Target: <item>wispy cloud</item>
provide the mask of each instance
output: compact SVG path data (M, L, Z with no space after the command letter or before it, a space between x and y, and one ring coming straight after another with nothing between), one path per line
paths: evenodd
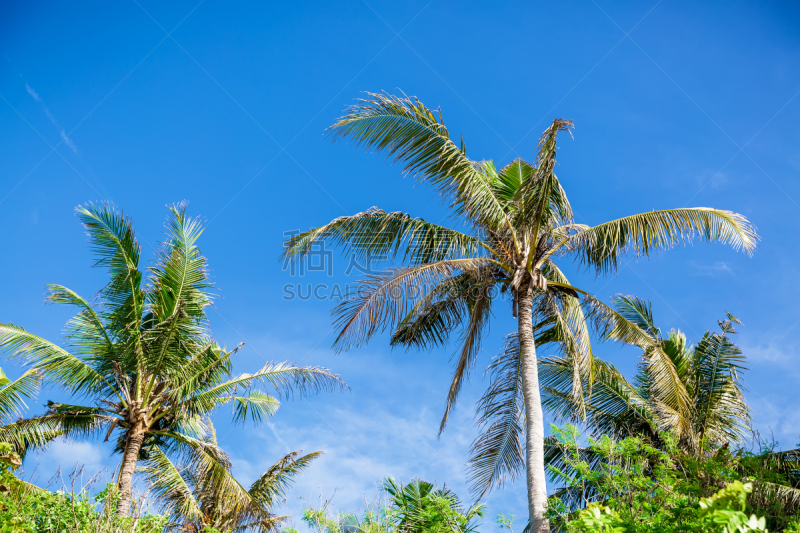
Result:
M41 486L47 486L54 477L60 471L65 479L73 472L82 470L84 482L97 475L104 480L113 478L113 470L116 466L118 457L110 460L107 451L101 446L92 442L68 440L61 438L53 442L44 453L34 453L25 460L24 468L26 477L32 477L33 482Z
M779 449L786 450L798 447L800 428L800 402L788 401L784 395L780 399L755 396L748 394L748 402L751 407L751 412L756 423L755 428L760 433L761 437L770 440L774 439L778 445Z
M69 138L64 129L58 122L43 101L39 94L27 83L25 83L25 88L28 93L41 107L46 116L58 131L61 138L66 145L78 156L78 149L74 142Z
M466 405L455 415L443 437L437 439L438 415L430 410L423 410L410 417L377 407L369 412L354 412L349 409L332 408L323 410L315 401L314 407L326 421L309 411L310 417L301 416L297 423L278 414L274 428L255 429L246 439L253 444L237 451L233 457L234 473L247 487L281 457L290 451L302 449L306 453L322 449L325 454L301 475L279 514L292 514L295 528L306 529L300 521L304 506L330 501L329 508L344 512L363 511L379 496L378 485L382 478L391 476L406 482L419 478L450 487L465 500L471 499L465 478L465 466L470 444L475 435L471 409ZM524 498L524 478L513 494L498 492L491 495L502 502L502 512L517 511L509 500L518 495Z
M715 190L728 185L731 181L727 173L721 171L717 172L708 169L701 174L696 176L695 179L697 186L703 186L708 189Z
M736 275L728 262L720 261L716 261L712 263L706 263L699 261L693 260L688 263L691 273L696 276L713 277L732 277Z

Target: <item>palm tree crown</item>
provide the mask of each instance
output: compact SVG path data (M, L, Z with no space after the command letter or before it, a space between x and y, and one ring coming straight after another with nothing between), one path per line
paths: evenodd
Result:
M213 461L198 451L185 456L181 462L175 463L163 448L154 445L149 451L149 458L141 469L152 490L172 519L172 526L191 532L200 532L208 528L220 531L278 531L283 521L289 517L273 515L272 510L285 496L286 492L292 485L295 478L323 453L315 452L304 455L297 451L289 453L268 469L247 490L229 472L231 465L229 457L220 450ZM204 440L217 448L216 434L210 422Z
M479 495L515 472L526 463L532 532L546 531L548 527L543 515L546 498L543 458L543 428L535 350L536 344L555 343L574 371L571 394L581 404L586 376L592 376L595 368L587 322L594 324L601 336L632 343L648 334L585 291L572 286L556 261L570 258L603 274L615 271L624 253L640 256L696 238L725 243L751 254L757 242L756 230L743 216L729 211L703 207L653 211L591 226L576 224L567 196L555 173L558 133L572 130L572 121L557 118L539 140L534 163L518 159L499 169L493 162L468 159L464 143L454 144L443 121L417 99L370 93L329 129L334 139L350 139L361 146L383 152L416 178L434 186L455 218L470 229L462 232L401 213L374 209L341 218L287 240L283 256L298 260L307 255L315 243L328 240L358 257L387 256L405 264L368 277L333 312L340 331L335 345L343 350L360 344L389 327L394 345L427 348L445 344L454 330L461 328L460 347L441 425L443 429L463 383L475 361L499 293L509 293L519 327L507 350L517 363L501 370L507 379L495 397L486 399L483 419L489 428L474 446L473 481ZM519 444L525 416L526 447ZM518 456L525 449L524 464Z
M274 388L278 393L307 392L338 387L343 383L325 368L303 368L287 363L268 363L256 372L232 376L232 357L241 345L231 350L219 345L211 335L205 310L213 302L206 261L196 243L203 230L199 220L186 217L184 203L171 208L166 227L168 237L157 252L155 263L144 272L140 267L140 249L130 220L110 205L90 205L76 209L97 258L97 266L106 266L111 279L92 303L60 284L48 286L48 301L76 306L79 312L66 324L66 347L62 347L12 324L0 324L0 347L39 371L44 378L66 389L76 397L92 400L87 406L50 402L47 414L19 422L21 431L46 433L57 431L69 436L104 435L106 440L116 435L117 451L123 454L118 480L121 495L117 511L127 515L131 504L133 476L137 461L152 459L158 449L171 458L201 457L224 482L223 454L214 441L209 440L206 420L219 406L233 402L234 421L260 421L273 414L280 404L277 398L259 389L258 385Z
M714 448L730 443L741 442L750 426L749 409L744 399L742 379L746 361L741 349L728 337L736 332L733 325L741 322L731 314L719 322L721 333L707 331L696 345L689 344L683 332L672 330L665 338L655 325L650 303L635 297L619 295L614 299L617 310L649 334L649 341L636 345L643 350L637 374L630 382L613 365L597 361L591 397L586 401L587 425L594 432L620 438L636 435L648 437L652 442L659 442L661 433L672 432L679 440L679 445L689 453L699 453L704 443ZM576 420L579 409L570 395L572 374L562 358L550 358L542 362L542 385L545 395L544 406L561 417Z

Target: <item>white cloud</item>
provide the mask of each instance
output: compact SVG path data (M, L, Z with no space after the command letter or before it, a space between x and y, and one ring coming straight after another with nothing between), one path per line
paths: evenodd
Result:
M278 414L273 429L262 428L249 432L248 439L255 445L240 447L232 459L236 477L247 486L287 452L301 449L306 453L323 449L324 455L299 477L297 483L279 513L292 515L295 527L300 526L303 507L331 500L330 507L345 512L364 510L378 495L377 485L383 478L391 476L406 482L419 478L451 486L464 500L469 500L464 467L474 432L471 406L466 401L453 418L441 438L437 438L439 417L429 410L422 410L414 416L406 417L377 407L354 412L340 408L322 409L314 404L314 409L302 410L310 416L295 424Z
M695 177L696 182L698 187L703 187L709 189L715 190L727 185L730 181L728 174L720 171L716 172L707 169L705 172Z
M720 261L716 261L710 264L694 260L687 263L693 275L697 276L716 277L731 277L736 275L728 262Z
M100 445L84 441L58 439L52 443L44 453L36 453L26 459L24 466L25 478L31 478L41 486L70 484L70 476L77 471L78 475L77 482L80 486L94 478L97 481L104 482L112 479L117 457L109 458L107 451ZM60 471L62 480L56 479Z
M77 154L78 152L77 148L73 141L68 137L65 131L66 130L61 129L60 134L61 137L65 144L73 150L73 152Z
M762 439L769 441L773 439L777 442L779 449L786 450L796 448L800 439L800 402L788 402L785 395L778 399L752 394L747 394L754 422L753 426L759 433Z
M771 363L780 367L787 371L796 372L800 367L798 363L800 359L800 348L795 341L800 327L800 320L793 325L789 325L786 329L777 329L771 332L765 332L754 338L745 336L737 343L743 350L751 365L767 363Z
M38 94L30 85L26 83L25 86L28 93L32 96L35 101L40 102L41 102L41 99Z
M56 127L63 142L78 156L78 150L75 144L68 136L65 131L60 125L43 101L38 93L27 83L25 83L26 90L28 93L35 101L41 105L43 111L52 124Z

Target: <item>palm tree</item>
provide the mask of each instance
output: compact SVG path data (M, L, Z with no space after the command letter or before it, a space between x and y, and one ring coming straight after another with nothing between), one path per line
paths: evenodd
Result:
M97 265L107 267L111 279L92 303L61 285L48 285L48 301L76 306L80 311L67 322L65 348L12 324L0 324L0 347L76 397L91 400L89 406L50 402L47 414L20 421L20 430L31 433L59 431L68 436L118 435L116 451L123 455L117 480L120 492L118 514L127 515L131 506L133 478L136 465L150 447L156 445L172 456L202 455L209 462L220 462L222 455L218 447L207 440L203 418L211 415L221 405L233 402L233 418L240 423L248 419L258 422L271 415L280 403L275 397L257 388L260 384L287 393L293 390L303 393L342 386L342 381L325 369L270 362L255 372L232 376L232 357L242 344L231 350L219 345L211 335L205 310L213 302L206 261L196 244L203 230L199 220L186 217L186 203L172 207L166 226L168 236L158 251L147 280L139 265L140 250L130 219L110 205L87 205L76 210L88 234L90 245L97 257Z
M635 345L644 350L637 374L631 383L613 365L597 361L591 397L587 399L585 407L587 425L594 432L618 438L637 435L646 437L653 442L658 442L663 433L670 432L678 437L680 447L692 454L702 453L704 445L716 448L727 443L741 443L749 426L749 408L745 401L741 379L746 361L740 348L730 341L729 335L735 334L734 324L740 324L739 319L728 313L725 319L718 322L722 333L706 332L696 345L689 345L683 332L672 330L665 338L655 324L650 303L633 296L618 295L615 299L616 310L647 334L647 338L641 337ZM544 407L560 417L575 420L580 417L583 406L577 404L571 396L572 371L567 360L560 356L541 361Z
M391 478L383 479L380 488L387 498L385 504L380 505L379 510L372 509L365 512L362 519L355 513L337 514L331 517L326 515L327 504L321 509L307 508L303 519L307 524L321 533L474 533L477 529L476 518L484 516L485 504L476 503L468 507L464 506L456 494L446 487L438 487L431 483L418 479L406 484Z
M695 459L704 454L715 457L722 451L743 443L750 429L750 416L742 381L746 360L741 350L730 338L740 320L729 313L719 322L720 332L706 331L696 345L689 344L683 332L672 330L665 337L655 324L651 304L634 296L618 295L614 300L617 311L648 334L649 342L642 337L637 345L643 351L636 375L629 381L611 364L596 360L591 395L582 407L570 395L572 372L564 357L547 358L541 362L544 407L562 419L581 420L581 409L585 407L587 428L595 435L607 435L615 439L640 437L665 450L665 433L677 437L677 444L681 452ZM800 508L800 448L776 452L773 445L757 441L760 448L754 453L735 453L739 460L734 468L742 478L754 485L754 491L748 498L748 503L772 521L778 516L790 517ZM545 441L545 461L556 477L569 478L576 473L565 458L565 450L552 435ZM557 491L556 496L571 509L579 508L596 495L590 486L581 493L566 487ZM573 450L595 468L602 458L585 447Z
M144 474L151 488L170 516L174 525L190 532L198 532L211 528L221 531L276 531L286 517L272 514L272 508L280 502L298 475L323 453L315 452L304 455L297 451L287 454L265 472L247 490L230 473L231 461L223 452L213 461L208 461L204 454L194 453L178 464L170 460L169 453L157 444L148 449L148 458L140 469ZM208 421L207 441L216 447L216 434Z
M485 504L473 504L466 509L456 494L446 487L441 488L422 480L415 480L405 485L389 477L383 484L383 489L388 496L390 512L395 532L400 533L474 533L477 529L476 518L483 516Z
M385 153L404 165L405 172L433 185L456 220L469 230L456 230L399 212L389 213L377 208L336 220L287 240L283 257L301 260L318 241L330 241L361 260L376 257L400 258L406 265L368 276L333 312L340 331L335 344L340 350L356 346L388 327L392 330L392 344L425 348L444 344L457 326L463 325L454 376L448 393L441 431L480 349L481 341L498 297L496 287L511 295L513 316L518 320L516 387L510 401L518 403L500 413L507 418L490 421L488 430L476 447L473 476L476 491L481 494L515 472L521 446L515 443L522 428L519 409L524 408L525 461L532 532L548 531L544 512L547 498L543 457L544 432L536 355L536 343L557 342L576 370L572 394L578 399L584 396L582 376L591 375L594 368L587 323L591 319L602 335L629 342L644 333L588 293L571 285L556 263L556 258L574 259L604 275L615 270L627 250L639 256L696 238L726 243L751 253L758 238L752 225L740 214L712 208L689 208L654 211L615 220L592 227L575 223L567 196L555 174L557 133L572 129L572 121L557 119L542 134L534 164L519 159L498 170L493 162L468 159L463 141L459 146L452 141L442 119L414 98L368 93L329 129L335 139L351 139L358 145Z

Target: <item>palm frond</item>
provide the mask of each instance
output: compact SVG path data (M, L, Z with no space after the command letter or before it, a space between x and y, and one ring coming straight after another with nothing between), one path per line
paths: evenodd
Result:
M75 209L90 238L90 245L97 258L96 266L104 266L108 268L113 279L139 269L140 248L134 234L130 218L125 216L110 204L88 204Z
M213 286L208 278L206 258L200 253L197 242L203 231L203 226L198 218L193 219L186 216L186 202L170 207L171 214L166 223L168 238L157 255L156 265L150 269L152 276L150 293L152 308L156 321L165 320L176 312L180 306L189 319L204 319L203 309L213 302L209 289Z
M587 320L580 300L573 295L556 290L548 292L545 297L540 299L537 309L537 316L541 317L536 325L534 323L535 338L537 346L546 346L551 343L556 345L564 359L572 364L573 370L572 394L581 419L585 418L584 396L591 393L594 373L594 358ZM548 280L563 284L569 283L566 277L556 265L548 261L544 266L543 273Z
M135 237L130 217L126 217L111 204L87 204L76 209L77 214L88 234L90 246L97 259L96 266L105 266L108 270L112 281L100 292L112 309L109 318L109 328L120 333L125 332L126 336L137 337L144 306L144 295L141 288L142 274L139 269L140 247Z
M285 242L282 257L286 259L299 260L309 254L317 244L328 242L340 247L343 254L364 260L390 260L401 254L403 260L412 265L416 265L455 258L476 256L485 244L475 237L399 212L388 213L374 206L366 211L355 215L339 217L328 224L292 237Z
M691 431L691 424L693 408L687 388L679 373L676 363L664 350L663 344L613 308L603 303L591 295L574 287L560 283L550 283L555 287L580 291L586 318L591 321L600 338L639 346L644 352L643 356L657 405L659 416L659 422L662 426L673 428L681 435L688 435Z
M195 495L200 505L205 523L220 530L228 530L236 528L242 524L262 525L268 523L273 523L273 517L233 476L230 471L230 460L213 440L198 440L179 433L171 432L162 435L171 442L164 450L167 456L182 457L187 470L191 469L193 479L196 484ZM173 509L174 514L179 510Z
M367 276L333 311L335 325L340 331L334 344L340 351L363 343L379 331L393 327L406 317L415 304L444 280L451 278L461 272L479 269L487 264L486 259L454 259L405 268L394 268L382 273Z
M644 330L611 307L605 304L590 294L580 290L582 303L587 320L591 323L598 336L602 340L609 340L637 346L645 350L655 347L657 342ZM549 283L555 286L564 286L558 283ZM564 288L578 290L574 287L568 286Z
M631 249L635 257L646 256L657 249L668 249L680 243L689 243L696 237L710 242L715 241L730 245L736 250L741 249L751 255L758 239L755 228L744 216L733 212L710 208L683 208L654 211L626 217L600 224L566 239L562 244L565 250L575 253L582 263L596 269L598 273L614 272L618 267L620 257Z
M113 350L113 343L97 310L85 299L69 288L55 284L47 284L48 294L46 300L51 303L66 304L78 307L82 310L67 323L66 329L69 342L79 353L89 356L97 353Z
M12 324L0 324L0 350L9 350L11 358L19 358L27 365L39 369L43 376L52 381L68 388L78 394L86 394L112 388L105 378L90 366L86 362L49 341L28 332L23 328Z
M748 481L752 481L754 490L748 497L748 503L757 509L764 510L777 508L782 510L786 516L791 516L796 514L800 509L800 488L787 486L782 484L760 480L748 479Z
M203 513L199 502L195 496L195 476L191 469L193 465L189 464L175 464L159 446L153 446L148 452L148 459L136 470L143 474L147 485L159 502L162 509L167 511L172 519L177 525L187 521L202 521Z
M518 227L529 227L533 230L531 236L533 247L538 242L540 227L545 226L555 226L571 223L573 216L571 208L565 192L555 174L557 143L557 134L565 130L571 133L572 121L564 119L555 119L551 126L546 129L539 141L537 157L534 167L535 171L528 174L522 182L516 193L515 199L518 205L515 223Z
M247 391L259 384L271 387L280 394L289 395L295 392L302 395L324 391L342 389L347 387L340 378L323 367L299 367L288 362L280 363L268 362L258 371L254 373L243 373L225 382L209 388L198 391L186 400L177 405L176 409L199 416L207 415L220 406L242 397L238 394L238 390ZM259 414L263 414L265 406L262 402Z
M472 443L468 464L469 480L472 492L480 499L492 488L514 480L525 465L523 437L524 417L524 403L522 395L522 381L520 371L519 344L517 334L506 336L504 351L493 360L486 372L490 377L490 384L478 403L478 424L482 429L481 434Z
M243 396L237 396L233 398L234 406L234 414L233 418L234 422L244 422L249 418L255 423L259 423L269 418L275 414L280 405L280 401L276 398L258 390L254 390Z
M0 368L0 374L4 383L0 389L0 417L2 417L3 421L8 422L15 417L19 417L28 408L24 399L32 399L38 392L42 377L41 372L34 368L28 370L15 380L10 382Z
M686 384L682 379L673 359L664 350L662 346L658 345L643 354L643 364L649 376L651 389L650 393L658 413L659 425L663 428L669 428L675 431L679 436L684 438L692 435L691 423L693 416L694 406Z
M586 411L586 423L597 433L621 438L632 434L657 435L658 427L655 412L639 389L627 381L624 377L613 365L597 360L591 394L583 407ZM571 362L563 357L543 358L540 364L540 381L543 394L542 406L558 418L575 422L580 421L580 406L571 392L572 387L573 371Z
M399 345L424 349L445 345L448 341L451 333L457 329L470 314L470 302L474 302L476 297L484 291L491 291L498 279L491 266L464 272L443 281L417 302L392 333L391 346Z
M281 499L285 499L286 493L294 482L296 477L309 467L313 461L319 458L324 453L320 451L302 455L300 450L288 454L278 461L256 480L249 490L252 497L265 509L272 509Z
M577 481L580 477L579 473L575 466L575 462L584 462L588 464L592 471L597 471L604 460L603 456L590 447L581 447L577 441L578 434L565 434L547 436L544 441L544 461L550 480L558 487L554 492L553 497L564 503L570 511L580 509L599 495L595 484L583 480Z
M346 138L354 140L356 145L386 153L388 157L393 157L395 162L404 164L404 171L432 184L441 194L451 202L451 207L471 220L491 227L510 226L503 202L495 196L490 181L481 171L480 166L466 157L464 149L457 146L450 138L440 114L438 118L417 99L396 96L386 93L366 93L366 98L359 99L357 104L350 107L347 113L328 129L334 140Z
M655 325L653 317L651 303L632 295L627 295L617 294L613 300L613 304L617 311L627 320L635 324L642 330L648 333L654 338L659 336L660 331Z
M528 180L536 171L536 167L518 157L499 171L498 178L495 182L495 194L504 201L509 202L513 201L518 190L524 182Z
M443 432L451 411L455 406L459 393L464 382L467 378L481 347L481 343L491 317L491 311L492 297L490 287L483 287L477 294L473 294L467 302L469 313L469 319L462 335L462 345L447 398L445 410L439 429L439 435Z
M147 346L142 355L142 371L152 376L148 385L148 391L153 388L156 377L181 379L184 375L186 359L208 344L205 308L213 302L210 290L213 286L208 278L207 262L197 246L197 242L203 230L200 220L187 217L185 202L172 207L166 224L168 239L162 245L156 257L156 264L150 268L151 278L147 291L147 298L149 306L149 323L144 335L143 343Z
M696 403L696 413L695 428L701 439L705 438L714 445L730 441L741 442L750 420L749 409L745 400L740 375L745 369L746 360L741 350L724 334L706 332L702 339L694 349L693 368Z
M48 402L49 411L44 415L17 420L12 423L0 426L0 442L7 442L13 445L16 452L23 456L31 449L42 451L55 439L61 437L67 438L88 437L96 436L113 421L112 417L103 414L102 410L92 407L70 406Z
M65 435L65 431L60 423L51 417L46 417L42 420L37 418L29 419L22 419L0 426L0 442L6 442L12 444L14 451L24 458L30 450L43 451L55 439Z
M231 358L243 345L242 343L232 350L220 347L218 343L212 341L199 349L185 362L182 375L170 392L171 403L179 403L191 397L199 391L220 385L229 379L233 368Z

